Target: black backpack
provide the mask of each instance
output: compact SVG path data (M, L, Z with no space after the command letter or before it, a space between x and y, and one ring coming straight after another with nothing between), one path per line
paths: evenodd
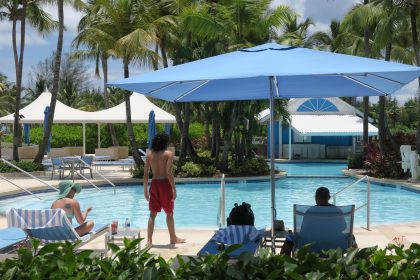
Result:
M251 208L251 205L247 203L243 202L242 202L241 206L236 203L234 204L235 206L231 211L228 218L227 219L227 225L254 225L254 214Z

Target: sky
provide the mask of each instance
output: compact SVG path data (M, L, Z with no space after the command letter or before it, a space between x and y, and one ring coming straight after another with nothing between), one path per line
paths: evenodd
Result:
M315 24L310 30L311 32L322 31L328 31L331 20L335 19L340 20L350 10L353 5L363 0L274 0L271 6L287 5L300 15L302 19L310 17ZM23 82L24 86L28 86L29 74L38 63L51 55L56 48L57 32L49 34L39 34L28 26L27 30L25 51L24 58L24 67ZM0 24L0 72L6 75L10 81L15 81L15 71L11 36L12 24L3 20ZM65 6L64 11L64 18L66 29L64 36L64 42L63 53L71 52L71 43L77 33L77 25L83 14L74 11L71 7ZM394 95L401 104L416 95L417 86L415 81L396 92ZM123 78L123 69L121 61L115 60L110 62L109 69L109 81L117 80ZM102 82L94 77L94 62L87 62L91 81L99 86ZM130 69L130 76L140 74L149 70L131 66ZM54 19L58 18L55 6L46 6L46 11L51 14Z

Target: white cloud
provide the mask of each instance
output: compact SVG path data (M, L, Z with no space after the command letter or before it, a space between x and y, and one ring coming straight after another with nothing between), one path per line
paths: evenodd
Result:
M34 29L27 25L26 24L25 39L25 46L38 45L44 45L48 44L48 41L44 38L45 37L34 30ZM5 47L12 47L12 24L9 22L4 22L1 24L0 31L0 48ZM20 25L18 25L17 39L17 43L19 46L20 42Z
M69 5L65 5L64 8L64 22L66 29L66 33L76 34L77 32L77 27L79 22L83 15L82 13L77 11ZM44 10L51 15L53 19L58 21L58 13L57 6L47 5L49 6L45 6Z

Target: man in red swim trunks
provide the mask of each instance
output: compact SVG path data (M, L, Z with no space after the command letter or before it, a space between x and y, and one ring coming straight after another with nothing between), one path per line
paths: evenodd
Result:
M186 240L176 236L174 220L173 216L174 202L176 198L176 189L174 179L172 166L173 158L173 153L167 149L167 145L169 139L167 135L163 133L158 133L154 138L152 142L151 151L146 154L146 161L144 169L144 194L146 199L149 203L150 216L148 222L148 244L152 245L152 235L153 235L155 219L157 214L163 208L166 214L166 220L170 237L170 244L185 243ZM148 176L150 168L151 168L153 175L150 190L148 188Z

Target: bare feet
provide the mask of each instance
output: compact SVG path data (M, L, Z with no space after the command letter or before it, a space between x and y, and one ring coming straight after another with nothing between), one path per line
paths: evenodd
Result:
M171 240L170 244L171 243L172 244L185 243L186 241L186 239L177 237L176 238L175 240Z

